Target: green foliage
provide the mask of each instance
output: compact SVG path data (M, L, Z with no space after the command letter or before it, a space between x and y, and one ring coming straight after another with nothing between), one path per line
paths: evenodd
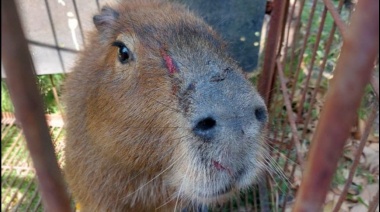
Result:
M365 120L367 116L371 110L371 106L376 99L375 95L371 86L372 85L368 85L366 87L365 86L364 95L362 99L361 104L358 110L358 115L359 119L364 120Z
M1 106L2 112L14 112L13 104L12 103L10 98L9 91L4 80L2 80L1 83Z
M340 185L344 185L346 182L346 177L344 173L344 170L348 169L347 168L347 164L342 164L344 163L340 162L336 171L333 177L332 183L333 187L336 187Z
M18 203L19 205L18 211L29 211L35 209L38 211L43 211L42 207L39 204L39 195L36 195L38 191L36 182L34 176L34 174L30 173L21 175L15 170L7 173L6 177L2 177L2 181L4 184L1 189L3 195L6 191L9 194L15 194L15 196L11 195L7 195L4 198L1 205L3 210L6 206L7 203L11 204L14 208ZM23 195L26 195L23 199L27 201L18 202Z
M61 86L65 78L65 74L56 74L52 75L45 75L37 76L36 82L38 86L43 99L45 108L45 112L51 114L58 113L60 112L59 107L56 100L54 96L54 90L55 88L58 96L58 98L61 94ZM1 106L2 112L14 112L13 105L10 98L9 91L4 80L2 80L1 85L2 98L2 102Z
M37 82L39 86L41 95L43 96L43 98L45 105L46 113L59 113L59 106L54 96L53 89L56 89L58 97L61 93L61 86L64 79L65 75L61 74L55 74L53 75L46 75L38 76L37 78Z

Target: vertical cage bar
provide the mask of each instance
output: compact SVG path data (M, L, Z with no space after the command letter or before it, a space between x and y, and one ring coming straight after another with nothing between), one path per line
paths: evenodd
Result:
M304 36L301 50L298 56L298 62L296 68L295 75L293 79L292 85L293 85L290 96L290 100L293 100L293 98L295 94L296 89L297 81L299 77L301 69L301 65L304 59L304 54L307 48L308 40L311 33L312 25L317 5L318 0L313 0L313 2L308 21L306 28L306 32Z
M265 49L265 53L262 72L258 84L258 90L263 97L268 108L270 107L270 101L272 92L271 91L274 85L275 65L276 61L277 51L279 47L279 42L281 34L283 22L285 11L287 9L286 5L288 0L274 0L274 8L270 22L268 36Z
M46 211L71 211L69 201L59 167L57 162L43 110L42 99L38 92L36 85L35 77L33 73L33 65L17 11L16 5L14 1L9 0L7 1L2 1L2 21L2 34L1 43L2 55L1 55L7 77L6 81L15 110L16 117L20 121L34 165L39 183L44 205Z
M368 212L375 212L379 204L379 189L376 194L373 198L369 205L369 207Z

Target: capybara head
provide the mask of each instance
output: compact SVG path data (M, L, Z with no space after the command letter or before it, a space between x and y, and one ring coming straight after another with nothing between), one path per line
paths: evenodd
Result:
M147 211L166 208L179 210L190 205L209 204L221 202L234 193L253 184L264 167L265 146L264 141L264 129L267 119L266 107L262 99L234 61L229 57L224 43L212 29L201 20L180 5L156 0L128 0L111 7L106 5L93 19L96 29L89 36L87 45L81 54L73 71L68 77L64 87L65 95L67 142L65 152L65 173L71 192L84 211L138 211Z

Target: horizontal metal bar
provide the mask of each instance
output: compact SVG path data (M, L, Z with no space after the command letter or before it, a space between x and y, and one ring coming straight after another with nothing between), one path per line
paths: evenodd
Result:
M44 47L52 49L64 51L74 53L79 53L80 51L73 49L62 47L57 46L49 44L36 41L31 40L27 40L28 43L34 45L42 47Z

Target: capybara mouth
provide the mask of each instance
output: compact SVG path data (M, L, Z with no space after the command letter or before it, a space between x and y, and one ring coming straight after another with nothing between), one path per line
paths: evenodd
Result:
M212 163L213 165L218 171L227 172L230 177L234 179L234 181L238 181L241 176L246 172L245 169L245 168L238 169L238 170L234 172L228 167L223 165L219 162L215 160L212 160Z
M229 175L233 175L232 174L231 170L227 167L224 166L219 162L215 160L212 160L212 163L215 168L220 171L227 171Z

